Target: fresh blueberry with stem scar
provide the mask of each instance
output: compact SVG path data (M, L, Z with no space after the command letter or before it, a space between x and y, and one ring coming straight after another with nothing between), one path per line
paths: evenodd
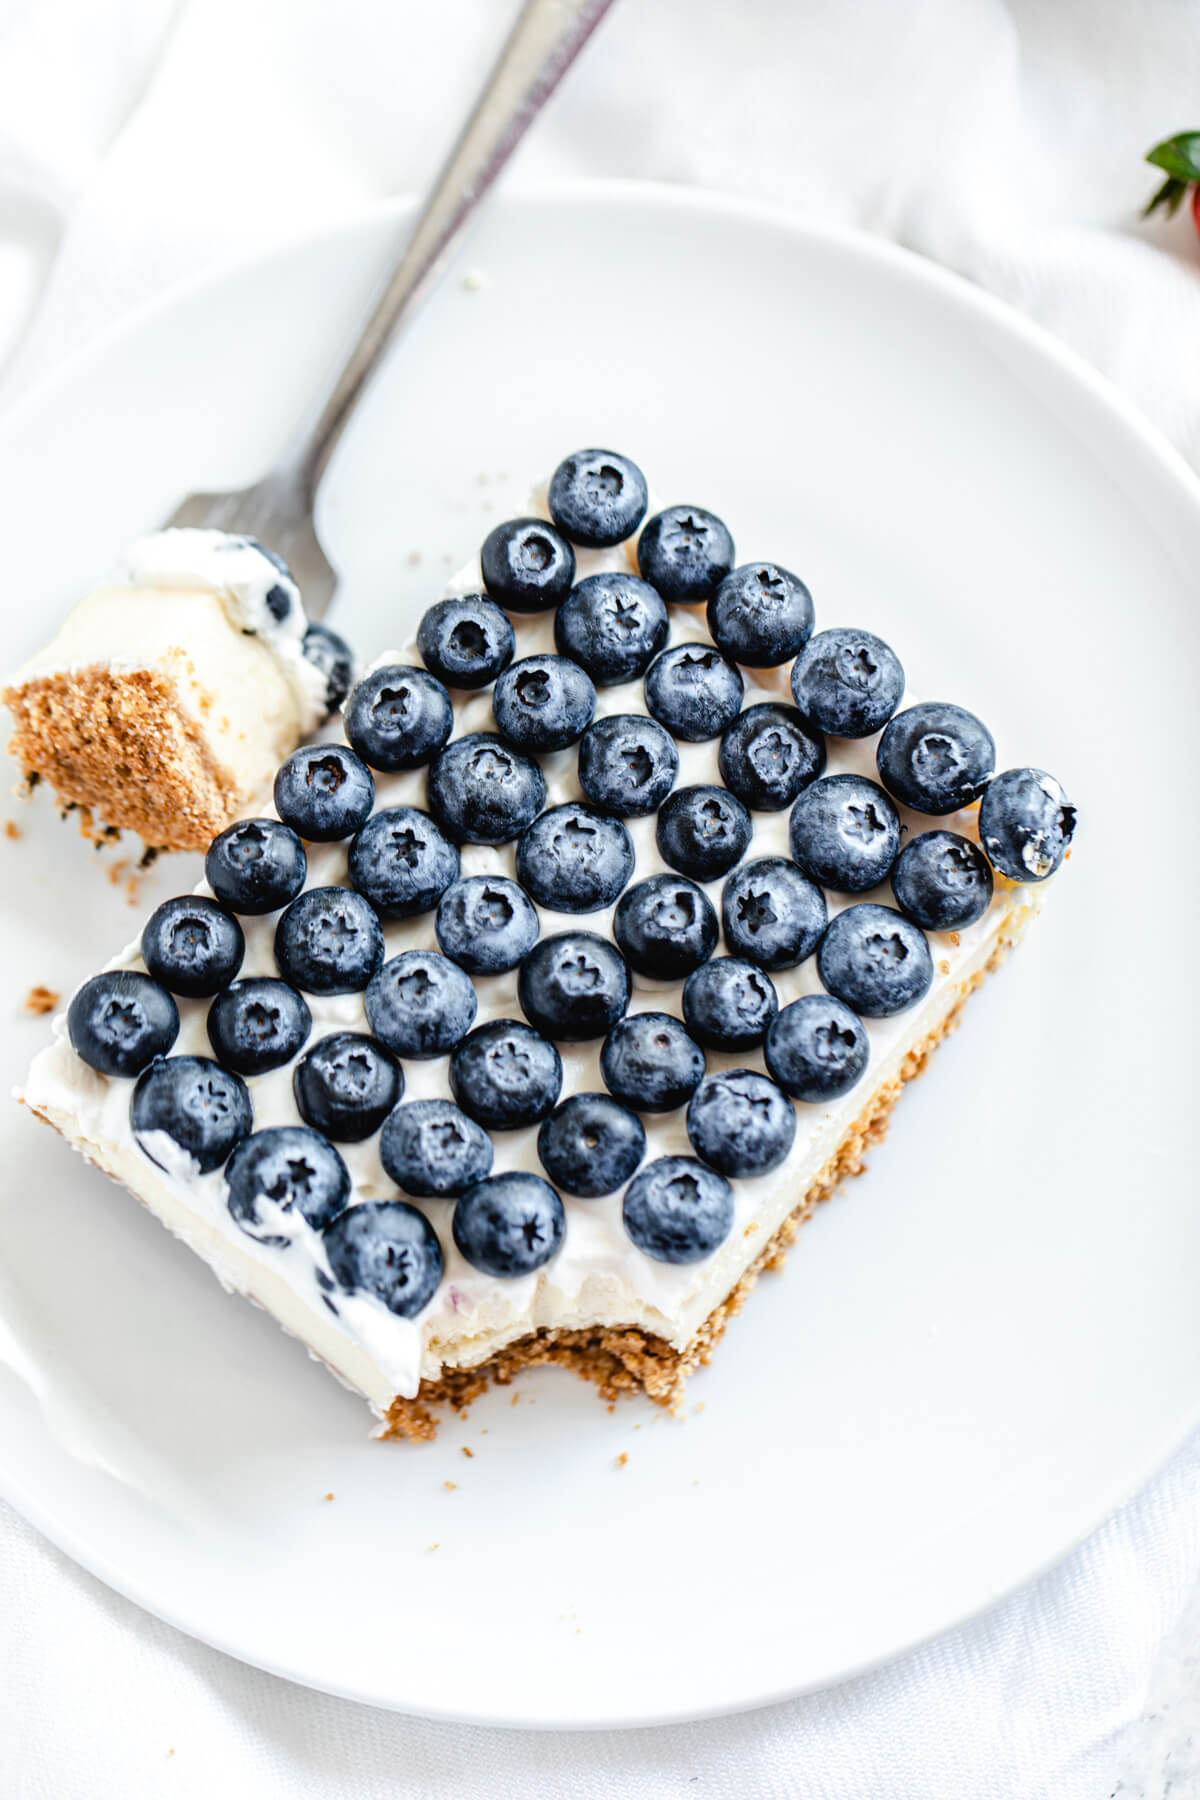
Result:
M827 924L827 909L823 891L786 858L762 858L743 864L726 882L722 896L722 919L726 945L731 953L772 972L796 967L814 951Z
M798 711L785 705L767 703L750 707L739 714L724 732L718 754L722 782L753 811L776 811L784 809L825 770L826 749L823 737L812 729Z
M343 994L363 990L384 959L384 940L379 920L372 906L362 896L338 885L311 889L298 897L285 911L276 928L274 947L276 962L282 976L295 987L314 994Z
M67 1014L68 1035L75 1053L92 1069L106 1076L133 1077L158 1058L166 1056L177 1038L180 1022L176 1003L163 986L141 971L114 970L95 976L83 983L70 1002Z
M243 1076L257 1075L285 1065L299 1053L310 1035L312 1024L310 1009L299 993L285 982L269 978L251 978L233 983L214 999L207 1015L207 1033L215 1055L222 1064Z
M355 1032L337 1032L317 1041L296 1066L293 1076L293 1093L303 1120L332 1140L350 1142L362 1141L372 1135L404 1094L404 1075L393 1053L371 1037Z
M240 1228L259 1243L275 1247L286 1247L295 1235L298 1221L320 1232L344 1211L350 1196L352 1181L343 1159L331 1143L306 1126L269 1128L243 1139L230 1158L225 1171L228 1210Z
M142 1072L134 1091L130 1114L133 1135L149 1159L174 1174L176 1150L190 1160L196 1173L206 1174L224 1165L234 1147L253 1130L253 1108L243 1079L204 1056L161 1057ZM168 1150L162 1139L169 1138L176 1149Z
M379 1145L380 1159L387 1174L406 1192L418 1198L455 1196L490 1174L493 1158L493 1143L483 1128L448 1100L434 1099L408 1102L394 1108L383 1124Z
M518 842L516 857L517 878L537 903L550 911L585 914L612 904L626 884L634 866L634 849L628 832L621 822L576 803L548 809L528 827Z
M585 733L579 746L578 779L586 798L599 810L621 818L642 816L655 812L670 791L678 774L679 756L672 739L661 725L641 714L617 714L595 721Z
M412 769L428 763L447 742L453 728L453 708L445 686L425 669L406 665L387 665L363 677L350 693L345 706L345 733L352 747L373 769L390 772Z
M589 724L595 712L596 690L590 678L578 665L566 657L550 654L525 657L512 665L498 679L493 696L493 711L500 734L518 750L535 754L561 750L576 742Z
M983 916L991 902L994 886L992 872L985 856L973 842L957 834L939 830L922 833L912 839L901 852L892 871L892 885L897 904L906 917L925 930L946 931L967 927Z
M558 465L548 485L548 508L557 526L573 543L592 548L612 547L632 535L644 517L649 499L646 481L641 469L628 458L608 450L592 448L573 452Z
M511 661L515 651L515 637L511 623L498 605L481 593L443 599L429 608L423 616L417 632L417 647L426 666L435 677L448 686L471 690L490 684Z
M504 877L478 876L458 880L447 890L438 903L435 924L440 949L470 975L493 975L515 968L537 940L539 927L537 913L528 897L516 882Z
M922 814L944 815L971 804L979 798L995 770L995 743L989 731L977 717L959 706L932 701L912 707L894 717L884 731L877 750L877 764L881 780L891 795Z
M711 959L689 976L684 986L682 1004L684 1019L690 1034L705 1047L730 1052L739 1052L760 1046L779 1007L776 991L768 976L753 964L738 957L724 956Z
M274 804L282 821L308 841L333 842L353 835L369 817L375 801L374 779L364 762L348 747L334 744L302 746L290 755L280 768L274 782Z
M475 1020L478 1002L471 980L463 970L441 954L425 950L409 950L385 962L368 984L364 997L367 1019L374 1036L401 1057L420 1060L448 1054L466 1035Z
M832 920L819 947L817 961L819 976L827 990L859 1014L868 1017L887 1017L904 1010L926 995L933 978L932 957L923 932L892 907L860 903L846 909Z
M808 994L782 1009L768 1030L763 1054L768 1070L778 1086L795 1099L809 1104L822 1104L842 1096L856 1085L868 1065L870 1041L859 1017L840 1000L826 994Z
M889 645L873 634L853 628L833 628L813 636L796 660L790 676L793 697L799 710L825 733L850 738L866 737L883 727L894 712L904 692L905 670Z
M984 793L979 820L980 838L991 863L1010 880L1024 883L1044 881L1058 869L1067 853L1077 824L1077 812L1054 777L1036 768L1018 768L996 775Z
M623 1201L623 1220L627 1234L638 1249L658 1261L683 1265L701 1260L712 1254L728 1237L734 1218L734 1192L725 1177L689 1156L670 1156L653 1161L630 1184Z
M803 872L822 886L844 893L862 893L886 880L900 847L900 821L893 803L878 785L863 777L847 774L826 777L811 785L795 802L789 824L789 841L793 859Z
M428 814L413 807L395 807L376 812L357 833L350 847L347 867L354 887L386 918L404 918L431 910L459 873L459 853Z
M580 1198L600 1197L616 1191L633 1175L645 1155L646 1132L638 1116L603 1093L579 1093L564 1101L539 1128L537 1144L539 1157L551 1181L562 1190Z
M366 1294L381 1302L393 1315L411 1319L419 1315L433 1298L441 1279L444 1263L440 1244L431 1224L420 1210L398 1199L361 1202L346 1209L324 1232L324 1242L330 1269L344 1292Z
M698 604L712 597L733 566L735 552L732 536L723 522L713 514L697 507L682 505L666 508L647 522L638 541L638 562L640 574L671 604Z
M558 1099L562 1082L562 1061L554 1045L521 1021L497 1020L476 1028L450 1057L450 1084L455 1100L466 1113L488 1129L511 1130L538 1123L550 1113Z
M774 668L794 658L811 637L815 617L812 596L802 580L780 565L764 562L742 565L725 577L707 605L707 621L714 641L734 662L753 667Z
M484 584L490 597L509 611L524 614L542 611L558 604L568 594L575 575L575 556L570 544L545 519L522 517L499 524L488 535L481 549L481 567Z
M724 875L743 857L753 833L749 813L741 801L722 787L701 785L676 789L661 806L656 827L656 840L659 853L672 868L697 881L709 881Z
M631 967L640 975L664 981L679 979L697 968L713 954L720 934L716 912L703 890L687 878L669 873L648 878L627 889L616 906L612 933Z
M321 674L325 682L324 702L326 718L330 717L343 703L353 681L354 661L352 650L346 640L326 626L314 623L308 626L301 644L301 655Z
M452 1225L454 1241L467 1263L482 1273L501 1280L531 1274L548 1262L561 1245L566 1229L565 1211L558 1193L541 1177L531 1173L511 1172L486 1179L469 1188L455 1204Z
M521 965L518 988L519 1003L532 1025L546 1037L563 1041L581 1041L603 1037L628 1008L631 991L630 971L619 953L607 939L594 933L580 931L554 935L538 942Z
M626 571L599 572L582 580L557 610L554 626L556 648L579 664L599 687L616 686L640 677L667 642L670 626L663 597L647 582Z
M791 1103L775 1083L756 1071L741 1069L705 1077L688 1105L687 1130L694 1151L708 1165L730 1179L760 1176L779 1166L790 1152L796 1133L796 1115Z
M214 900L204 896L194 895L170 899L155 909L144 928L141 941L142 956L151 975L174 993L191 997L208 997L218 992L236 977L245 953L245 938L240 924Z
M518 837L545 804L546 778L537 763L517 753L497 734L479 732L455 740L439 755L429 772L427 790L429 809L448 836L456 842L499 845Z
M660 654L646 672L643 695L649 712L679 740L691 742L705 741L720 735L736 716L742 705L744 682L740 670L712 645L699 642L678 644Z
M659 1011L626 1016L611 1029L602 1049L600 1063L603 1082L617 1100L640 1111L667 1112L687 1103L705 1073L705 1054L676 1017Z
M299 836L288 826L274 819L249 819L236 822L218 835L210 846L205 859L205 877L219 900L234 911L246 915L260 915L279 910L295 897L303 886L307 871L307 858Z

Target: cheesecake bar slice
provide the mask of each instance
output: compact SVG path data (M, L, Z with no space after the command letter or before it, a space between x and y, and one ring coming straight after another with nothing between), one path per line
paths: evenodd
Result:
M965 999L1021 937L1068 852L1076 815L1055 779L1036 769L997 772L993 737L969 710L914 700L894 649L858 626L815 631L809 590L781 564L737 562L728 527L704 508L671 505L650 517L642 472L611 451L568 456L525 515L498 526L402 652L382 655L349 694L340 728L286 758L268 811L224 830L208 849L205 886L157 908L139 939L75 994L18 1096L368 1400L385 1435L430 1436L439 1403L458 1405L531 1363L558 1362L596 1382L606 1397L634 1389L673 1405L765 1268L777 1267L798 1226L883 1132L896 1098L957 1020Z

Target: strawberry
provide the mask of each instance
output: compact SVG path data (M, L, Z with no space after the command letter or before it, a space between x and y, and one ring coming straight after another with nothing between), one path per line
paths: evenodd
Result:
M1165 178L1144 209L1143 216L1148 216L1164 206L1169 216L1173 216L1191 189L1191 207L1196 228L1200 234L1200 131L1178 133L1156 145L1146 156L1146 161L1164 171Z

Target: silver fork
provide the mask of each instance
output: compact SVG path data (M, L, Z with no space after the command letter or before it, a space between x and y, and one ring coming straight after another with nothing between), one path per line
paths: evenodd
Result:
M310 619L325 614L339 580L317 537L313 510L320 479L362 393L401 326L414 313L436 281L464 229L533 121L614 0L527 0L448 159L439 174L375 307L328 390L319 396L269 472L250 487L230 492L190 495L166 523L171 526L204 526L253 536L284 557L296 578Z

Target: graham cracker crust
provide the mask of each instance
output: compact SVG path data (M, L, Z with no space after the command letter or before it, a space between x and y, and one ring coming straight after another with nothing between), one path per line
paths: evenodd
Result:
M215 759L196 726L179 705L175 683L164 673L147 670L119 673L98 667L34 678L0 694L12 713L15 727L8 750L19 766L48 780L62 801L88 809L110 824L137 832L149 846L201 851L237 816L243 798L230 774Z
M863 1173L867 1148L885 1138L893 1110L906 1084L922 1074L938 1045L959 1025L966 1000L1003 961L1023 929L1023 919L1002 936L987 963L962 984L956 1000L939 1025L909 1051L895 1079L881 1089L847 1131L835 1153L723 1301L710 1314L685 1350L678 1350L662 1338L635 1328L541 1329L518 1340L474 1367L445 1370L436 1381L423 1381L415 1398L393 1398L380 1435L388 1439L432 1440L439 1423L433 1408L464 1409L491 1385L508 1386L522 1370L544 1364L563 1366L596 1386L602 1399L612 1403L625 1393L641 1392L668 1410L678 1409L689 1376L709 1361L729 1322L740 1312L762 1272L781 1270L799 1229L846 1178Z

